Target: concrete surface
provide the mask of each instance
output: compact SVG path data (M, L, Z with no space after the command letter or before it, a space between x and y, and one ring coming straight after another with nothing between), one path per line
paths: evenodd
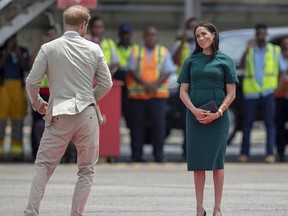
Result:
M87 204L84 215L89 216L182 216L195 215L195 204L193 178L193 174L186 171L186 163L172 163L156 164L152 163L140 164L118 163L114 164L100 163L97 167L94 186ZM288 168L287 164L275 164L269 165L262 163L238 164L226 163L226 174L222 206L223 216L288 216ZM0 164L0 190L1 202L0 215L7 216L13 216L22 215L27 202L31 180L32 164ZM46 191L41 204L40 215L45 216L68 216L76 177L77 168L75 164L59 165L47 186ZM212 215L213 203L213 188L212 173L207 171L204 202L208 215Z
M186 163L181 163L181 146L182 132L175 130L166 141L165 152L167 163L160 164L150 163L140 164L128 163L130 154L128 130L121 127L121 154L117 159L115 164L104 163L102 159L98 164L94 186L83 216L182 216L195 215L195 198L193 178L193 172L186 172ZM240 149L241 133L237 133L231 145L227 147L227 161L225 171L225 181L222 205L222 216L288 216L288 163L267 164L263 162L265 154L265 134L263 125L259 123L253 131L251 149L251 163L241 164L235 162ZM0 195L1 199L0 216L22 216L26 205L29 193L33 167L32 163L6 163L0 163ZM42 201L40 211L40 216L69 216L70 207L74 186L77 179L77 166L73 164L60 164L47 186L45 195ZM213 205L213 187L212 172L207 172L204 203L208 216L212 215ZM25 127L25 151L27 158L31 152L29 141L29 128ZM147 160L152 162L151 151L151 145L145 145L144 153ZM5 142L9 143L9 136ZM6 149L10 148L6 144ZM286 162L288 157L286 152Z

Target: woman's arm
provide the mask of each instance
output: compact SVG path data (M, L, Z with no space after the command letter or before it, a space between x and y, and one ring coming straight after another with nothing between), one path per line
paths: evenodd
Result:
M192 106L197 110L198 110L198 114L200 112L200 116L199 118L199 114L197 115L193 114L198 117L197 118L198 121L203 124L207 124L213 121L222 116L225 111L227 110L230 105L234 100L236 96L236 84L234 83L232 84L226 84L226 89L227 93L219 108L218 112L214 113L207 112L203 112L203 110L195 108L196 107ZM187 94L187 95L190 101L190 99L188 93ZM182 100L184 103L186 105L184 101ZM193 105L191 101L190 102ZM189 102L187 103L188 105L189 103Z
M222 102L221 106L219 108L224 114L224 111L228 109L228 108L234 100L236 97L236 84L234 83L230 84L226 84L226 89L227 93L226 96Z
M188 109L193 113L197 120L201 119L206 116L206 113L210 111L208 111L196 108L191 101L188 93L189 85L188 83L181 83L180 88L180 98L187 108Z
M182 101L189 110L193 113L193 111L195 112L196 107L193 105L191 101L188 93L189 85L188 83L181 83L180 88L180 94L179 96Z

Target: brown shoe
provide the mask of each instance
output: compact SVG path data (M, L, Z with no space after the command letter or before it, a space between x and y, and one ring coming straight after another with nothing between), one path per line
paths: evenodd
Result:
M238 160L238 162L243 163L244 163L248 162L249 159L247 155L241 154L243 155L239 155Z
M268 163L274 163L276 160L274 155L267 155L265 158L265 162Z

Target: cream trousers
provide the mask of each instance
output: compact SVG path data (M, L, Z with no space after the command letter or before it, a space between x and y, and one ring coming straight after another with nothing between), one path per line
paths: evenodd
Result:
M35 163L29 199L27 207L23 214L26 216L38 216L40 203L45 191L46 184L53 173L56 167L59 163L71 139L76 147L77 151L78 179L74 191L71 210L71 216L82 216L84 208L90 193L93 182L93 177L95 173L95 168L99 155L99 124L94 106L89 106L81 113L73 115L61 115L53 117L51 125L46 127L45 128L40 144Z

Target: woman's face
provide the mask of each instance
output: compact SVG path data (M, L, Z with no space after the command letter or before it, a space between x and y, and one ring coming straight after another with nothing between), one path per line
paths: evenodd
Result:
M96 20L92 23L91 24L91 34L97 36L101 37L102 36L105 29L104 22L101 20Z
M215 37L215 32L211 33L207 28L200 26L196 28L195 34L196 40L198 44L203 50L210 49L212 44Z

